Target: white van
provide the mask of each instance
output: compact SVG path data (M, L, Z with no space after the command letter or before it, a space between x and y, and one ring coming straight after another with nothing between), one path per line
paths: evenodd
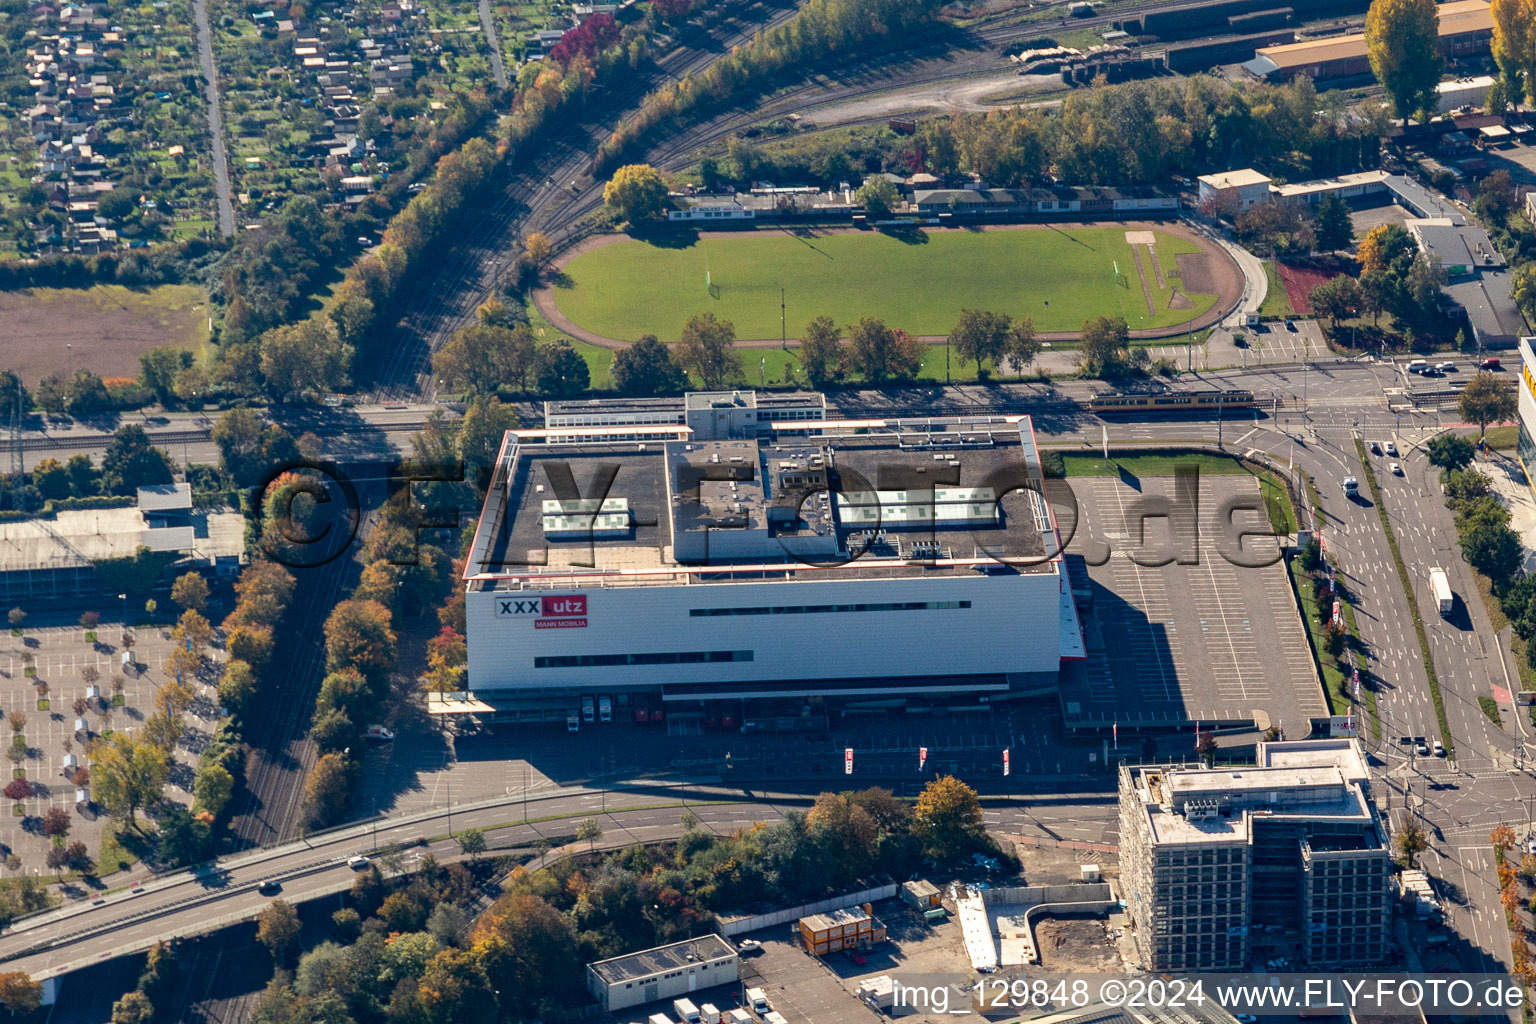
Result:
M1352 498L1358 496L1358 482L1356 478L1352 476L1346 476L1342 482L1343 490L1345 495Z
M698 1007L686 998L678 998L672 1003L673 1011L683 1024L700 1024L701 1016Z
M770 1010L770 1005L763 989L758 987L756 988L748 988L745 993L746 1001L755 1013L764 1014Z
M1430 366L1426 359L1413 359L1407 363L1405 368L1408 373L1421 373Z
M613 714L612 697L604 696L599 698L598 706L599 710L599 720L604 723L608 723L612 721Z

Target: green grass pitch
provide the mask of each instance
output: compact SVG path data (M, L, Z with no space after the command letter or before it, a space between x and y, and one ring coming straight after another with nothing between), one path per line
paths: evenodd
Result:
M1211 308L1215 295L1189 295L1193 309L1169 309L1169 301L1178 285L1177 253L1199 251L1191 242L1158 232L1156 250L1167 287L1159 288L1149 260L1145 268L1157 313L1150 314L1123 227L1073 227L1017 230L924 232L902 237L869 231L804 237L775 232L702 237L684 248L627 240L591 250L571 261L553 295L559 307L576 325L608 338L630 341L647 332L672 342L689 316L708 311L734 323L738 339L780 338L780 287L784 289L788 338L795 339L810 318L827 314L842 327L867 314L918 335L947 335L962 308L982 308L1034 319L1037 331L1077 331L1085 320L1097 314L1123 315L1133 329L1174 327Z

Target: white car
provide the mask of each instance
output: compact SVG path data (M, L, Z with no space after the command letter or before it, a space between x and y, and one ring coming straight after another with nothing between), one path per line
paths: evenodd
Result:
M1394 442L1388 440L1384 445L1384 450L1386 455L1395 457L1399 454L1398 450Z
M1390 465L1390 470L1393 475L1402 476L1403 472L1400 462L1392 462Z
M1441 371L1447 373L1453 373L1458 372L1458 366L1453 362L1449 361L1445 361L1437 364L1436 368Z
M1432 743L1433 752L1436 757L1447 757L1447 752L1441 740L1437 739Z
M360 870L366 867L370 864L370 858L365 855L359 854L348 858L346 865L354 870Z
M1430 750L1426 742L1422 740L1419 740L1416 745L1416 751L1419 756L1429 756Z

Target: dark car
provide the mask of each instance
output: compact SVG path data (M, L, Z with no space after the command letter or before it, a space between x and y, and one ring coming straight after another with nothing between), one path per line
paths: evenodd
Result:
M269 879L262 882L259 887L259 892L264 895L274 895L282 891L281 883L273 879Z

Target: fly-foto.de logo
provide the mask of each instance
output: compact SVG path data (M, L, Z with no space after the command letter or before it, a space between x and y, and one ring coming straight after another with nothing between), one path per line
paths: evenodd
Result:
M533 620L535 628L586 628L587 599L585 595L563 595L544 597L498 597L496 603L496 616L502 618L528 618Z

